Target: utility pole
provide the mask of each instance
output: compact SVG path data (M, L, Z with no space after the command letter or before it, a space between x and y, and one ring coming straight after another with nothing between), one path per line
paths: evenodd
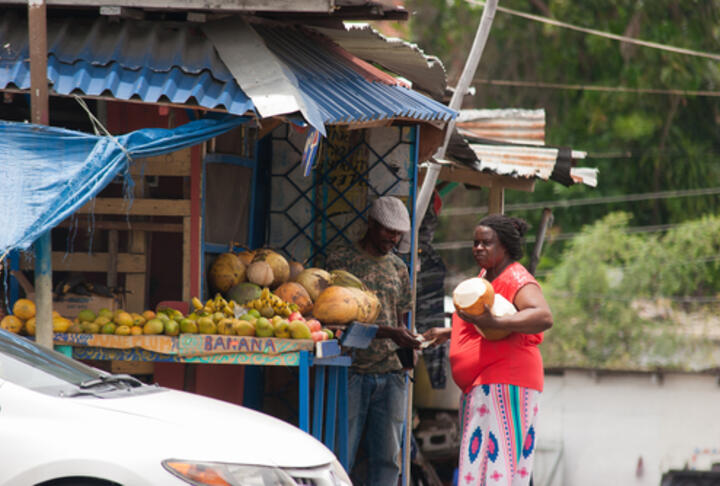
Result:
M47 74L47 21L45 0L28 0L28 22L31 80L31 120L33 124L44 125L49 125L49 100ZM36 338L36 342L45 347L52 349L53 345L52 310L52 278L50 229L37 239L34 244L35 262Z

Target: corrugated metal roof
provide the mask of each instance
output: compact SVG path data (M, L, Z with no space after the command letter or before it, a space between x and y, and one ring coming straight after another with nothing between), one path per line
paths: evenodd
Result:
M343 48L367 62L375 63L390 71L407 79L412 82L413 88L427 93L437 99L444 97L446 87L446 73L442 62L436 57L426 55L417 45L398 38L387 37L377 31L367 24L349 24L343 29L318 28L317 30L327 36Z
M265 41L269 49L290 68L297 80L302 91L308 94L321 110L325 123L380 120L402 117L431 121L448 121L457 114L446 106L405 87L386 84L380 80L368 80L358 72L360 59L353 63L348 59L353 56L349 53L338 54L339 47L333 47L330 41L318 35L313 36L300 28L257 25L255 29ZM375 68L366 65L368 71Z
M529 145L543 145L545 141L545 109L532 110L522 109L468 109L461 111L455 125L462 136L483 138L513 143L519 143Z
M63 95L82 94L93 96L110 96L119 99L196 105L211 109L223 109L233 114L242 115L253 109L253 104L237 84L215 52L211 43L201 34L169 24L142 22L110 22L105 18L90 21L85 19L56 21L48 19L48 78L55 93ZM10 14L0 20L0 88L30 89L29 47L26 23Z
M49 77L54 92L62 95L81 94L156 102L167 102L196 105L212 109L224 109L233 114L241 115L254 108L254 104L235 79L209 39L191 24L123 20L111 23L105 18L90 19L48 19ZM366 80L358 71L363 71L323 43L323 38L311 36L299 29L263 26L257 28L275 56L287 67L288 79L297 84L302 95L316 112L309 119L329 124L391 119L403 117L419 120L450 120L456 113L445 106L409 89ZM27 22L6 14L0 21L0 89L10 88L29 89L30 83L28 56ZM252 48L235 43L234 49Z

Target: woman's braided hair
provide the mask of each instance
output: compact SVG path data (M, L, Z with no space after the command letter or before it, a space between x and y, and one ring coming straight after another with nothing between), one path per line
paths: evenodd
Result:
M499 214L487 216L480 220L477 226L487 226L495 231L502 246L506 249L510 257L514 261L518 261L523 257L524 251L524 241L523 237L529 227L528 223L521 219Z

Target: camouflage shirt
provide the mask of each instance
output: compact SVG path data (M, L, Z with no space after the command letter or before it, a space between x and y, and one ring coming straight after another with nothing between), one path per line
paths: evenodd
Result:
M342 269L348 271L362 280L369 289L375 292L381 303L382 309L375 323L379 325L396 327L402 324L398 321L398 317L411 309L411 297L409 277L407 266L401 258L392 253L379 257L372 256L357 245L343 244L332 248L328 255L326 266L328 270ZM359 373L384 373L401 370L402 366L396 354L398 347L391 339L374 339L368 349L354 349L352 370Z

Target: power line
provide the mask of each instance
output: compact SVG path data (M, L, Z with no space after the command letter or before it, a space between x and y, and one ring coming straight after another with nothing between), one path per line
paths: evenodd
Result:
M549 208L564 208L580 206L651 200L685 197L691 197L713 195L720 194L720 187L711 187L709 188L653 192L649 193L628 194L615 196L608 196L569 200L550 201L526 203L509 204L505 205L505 212ZM441 215L446 216L475 215L485 214L489 211L486 205L476 207L450 208L443 209Z
M633 233L650 233L667 231L676 227L680 226L685 223L674 223L670 224L652 225L628 227L623 230L624 233L632 234ZM433 248L440 251L445 250L451 250L468 249L472 248L473 242L469 240L460 241L440 242L431 244ZM561 233L548 238L554 241L561 241L570 240L582 234L581 232L573 232L569 233ZM525 238L526 245L535 241L535 237L531 235ZM708 261L720 259L720 257L710 257Z
M666 51L674 53L706 58L718 61L720 61L720 54L717 54L677 47L615 34L594 29L585 28L546 17L540 16L498 6L497 10L501 12L531 20L551 25L581 32L627 43ZM469 4L485 6L485 2L478 0L466 0Z
M498 80L482 79L476 79L473 81L488 85L505 86L568 90L610 92L618 92L640 94L650 94L673 95L688 96L711 97L720 97L720 91L691 90L673 89L639 88L634 88L622 86L617 86L613 87L605 86L573 84L552 83L532 81Z

